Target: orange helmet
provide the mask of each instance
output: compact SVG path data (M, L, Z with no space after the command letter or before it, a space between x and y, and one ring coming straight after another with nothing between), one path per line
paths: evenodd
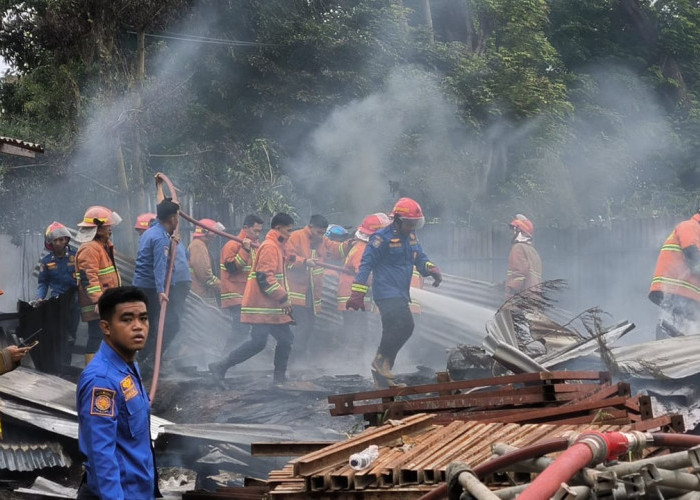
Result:
M362 241L368 241L370 235L374 234L378 230L390 224L391 220L389 216L384 213L380 212L366 216L356 231L355 236Z
M134 229L138 231L144 231L149 228L151 222L156 218L156 214L152 213L144 213L137 216L135 224Z
M517 229L526 235L532 237L534 233L534 224L525 216L521 214L517 214L514 219L509 225L509 226Z
M77 224L79 230L75 240L82 243L93 240L99 226L116 226L122 221L121 217L115 212L103 206L90 206L86 211L82 221Z
M66 226L58 222L54 221L47 228L45 232L45 240L44 245L47 250L52 251L54 250L52 242L56 239L62 237L67 237L70 242L71 235Z
M225 229L224 225L214 220L205 218L199 220L199 223L203 225L209 229L214 229L220 231L224 231ZM199 238L204 237L210 231L200 226L196 226L192 237Z
M399 220L403 222L410 222L414 229L419 229L424 225L425 219L420 205L414 200L410 198L405 197L399 199L394 206L392 213L394 217L394 220Z
M103 225L117 225L122 221L121 217L115 212L103 206L91 206L86 211L84 215L83 221L76 224L80 227L95 227Z

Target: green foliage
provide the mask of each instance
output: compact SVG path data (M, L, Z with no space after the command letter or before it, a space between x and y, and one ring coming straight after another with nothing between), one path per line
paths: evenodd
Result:
M119 191L118 152L121 146L132 208L144 209L138 192L142 184L151 197L150 177L165 170L196 203L226 205L236 213L294 211L294 206L353 217L390 203L389 197L404 193L419 198L429 216L455 220L502 220L514 212L526 212L543 225L579 224L598 217L631 217L686 209L700 184L700 11L692 0L433 0L432 34L423 17L424 2L416 0L123 0L0 0L0 53L20 76L0 84L1 133L44 144L48 153L36 161L46 168L10 169L23 163L10 157L0 158L3 219L32 205L31 198L57 182L74 189L73 210ZM137 31L170 38L146 38L146 76L142 83L137 68ZM377 185L356 197L351 180L358 175ZM349 117L342 128L337 123L339 115ZM342 188L325 189L339 179Z

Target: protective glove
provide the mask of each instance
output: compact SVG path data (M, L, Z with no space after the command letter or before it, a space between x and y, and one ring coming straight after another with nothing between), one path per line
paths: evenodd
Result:
M360 310L365 311L365 306L364 301L365 293L358 291L352 291L350 296L346 304L346 309Z
M440 284L442 280L442 275L438 267L433 265L427 268L428 273L433 279L434 280L432 284L433 287L438 287Z

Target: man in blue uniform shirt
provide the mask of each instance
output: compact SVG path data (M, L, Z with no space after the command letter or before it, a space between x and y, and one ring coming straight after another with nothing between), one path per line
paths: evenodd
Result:
M178 225L178 217L179 205L168 198L166 198L157 205L157 218L140 238L134 273L133 284L143 290L149 301L149 318L150 322L149 339L140 356L141 364L150 371L154 361L158 321L162 303L168 302L163 334L162 351L164 353L180 330L180 318L185 306L185 301L191 286L191 278L186 250L183 244L178 242L170 288L166 294L165 283L171 239Z
M61 223L54 221L46 228L44 246L50 252L42 257L38 276L37 297L37 302L41 302L49 298L57 298L63 296L63 302L58 306L66 309L61 311L60 318L61 354L63 363L70 366L73 347L75 343L76 333L80 320L80 312L77 295L77 283L75 269L76 251L69 246L71 235L67 228Z
M347 309L364 310L364 297L368 290L367 283L371 272L372 276L373 297L380 311L382 326L382 336L377 353L372 363L372 372L376 388L385 388L396 385L391 371L398 353L413 333L414 321L409 307L410 299L410 286L414 265L423 276L432 276L434 280L433 285L437 287L443 279L439 270L423 252L414 231L424 225L424 216L418 203L409 198L400 198L393 209L393 223L386 227L377 231L371 236L363 254L359 270L351 289L351 295L346 305Z
M150 435L150 403L142 382L135 355L145 344L148 334L147 298L142 291L134 287L114 287L106 290L100 298L98 304L103 341L94 357L81 374L77 388L77 403L79 423L79 448L85 459L85 476L78 493L78 499L123 500L146 500L160 497L153 448Z

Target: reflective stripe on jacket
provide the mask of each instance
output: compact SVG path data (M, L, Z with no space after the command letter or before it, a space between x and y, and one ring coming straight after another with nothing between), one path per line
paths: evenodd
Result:
M203 239L194 237L189 246L189 263L192 280L191 291L196 294L205 299L217 299L220 293L220 279L213 273L212 266L212 260L207 245Z
M223 247L221 253L220 265L221 275L221 307L226 308L241 305L246 284L249 275L251 271L256 252L254 248L249 251L245 249L241 243L230 239ZM245 239L246 235L243 230L238 235L239 239Z
M264 241L257 250L253 268L247 279L241 309L241 322L251 324L286 324L292 322L292 318L284 312L282 306L288 301L286 273L286 265L284 240L280 233L273 229L268 232ZM258 276L265 276L259 279Z
M348 252L348 254L344 264L344 268L352 271L352 274L346 273L340 273L337 298L338 310L342 311L346 311L346 305L351 293L351 288L355 275L358 271L365 248L367 243L363 241L357 241ZM371 307L372 300L369 293L365 298L365 306L368 311ZM371 275L368 281L368 285L371 285Z
M534 287L542 282L542 266L540 257L537 251L530 243L522 242L517 242L512 245L509 256L509 260L506 283L506 299L527 289Z
M693 246L700 248L700 214L695 214L691 219L681 222L668 237L660 250L649 293L649 297L655 304L661 304L665 294L682 296L700 302L700 270L693 271L685 256L683 250Z
M92 240L81 245L76 254L76 270L78 289L79 293L78 297L82 321L88 321L99 320L99 315L94 312L94 308L105 289L121 286L121 279L114 258L114 244L109 240L106 245L98 240Z
M348 242L336 243L324 236L319 243L312 243L310 227L306 226L292 233L286 246L287 255L294 255L295 259L287 264L288 269L289 293L293 306L309 307L309 300L313 301L314 314L318 315L321 309L324 269L320 267L308 268L304 265L304 260L310 258L323 262L329 259L344 260L347 252Z

